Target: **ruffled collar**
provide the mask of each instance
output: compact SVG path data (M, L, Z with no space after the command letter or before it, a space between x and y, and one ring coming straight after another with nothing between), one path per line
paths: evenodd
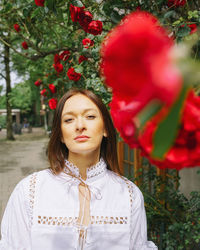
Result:
M107 166L103 158L101 157L99 162L96 164L88 168L87 169L87 173L86 171L87 177L86 181L91 180L97 179L101 177L105 174L107 170ZM64 171L66 173L70 173L70 172L75 175L75 176L80 178L81 177L79 172L79 168L71 162L70 162L67 160L65 160L65 164Z

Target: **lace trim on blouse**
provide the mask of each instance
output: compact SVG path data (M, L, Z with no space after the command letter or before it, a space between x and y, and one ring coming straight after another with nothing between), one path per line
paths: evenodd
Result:
M30 177L29 188L29 204L30 220L30 226L32 226L33 222L33 212L35 197L35 191L36 183L37 173L33 173Z
M77 220L78 222L78 217L57 217L49 216L51 217L45 216L38 216L38 224L50 225L57 226L73 226L78 225ZM111 224L109 225L118 224L128 224L128 218L127 216L123 217L105 216L91 216L91 224L94 225L106 225ZM87 226L84 227L87 228ZM82 226L84 226L83 224Z
M87 169L87 179L90 179L99 176L104 173L106 172L107 166L102 157L99 162L96 164L88 168ZM77 177L81 177L79 172L79 168L72 163L67 160L65 160L66 167L64 168L64 172L66 173L70 173L70 171Z

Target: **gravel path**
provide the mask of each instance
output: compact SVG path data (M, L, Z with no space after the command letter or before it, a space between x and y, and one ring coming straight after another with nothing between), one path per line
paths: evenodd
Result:
M15 141L6 141L5 138L6 133L4 129L0 133L0 222L9 197L14 188L18 182L26 176L36 171L44 169L48 167L48 163L45 154L48 141L48 137L45 135L45 131L41 128L33 128L32 134L25 131L23 131L22 135L15 135Z

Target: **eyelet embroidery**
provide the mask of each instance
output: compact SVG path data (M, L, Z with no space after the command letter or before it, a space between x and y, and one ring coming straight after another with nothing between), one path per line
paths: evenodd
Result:
M29 189L29 197L30 213L30 225L34 224L33 223L33 210L34 206L35 194L35 189L36 183L37 173L33 173L30 178Z
M73 226L77 220L79 218L77 217L52 217L42 216L38 216L38 224L54 225L59 226Z
M95 165L90 167L91 168L87 169L87 177L88 179L99 175L103 173L107 169L106 164L103 159L102 157L99 162Z
M79 217L54 217L42 216L38 216L38 224L48 225L63 226L72 226L77 224L78 218ZM91 224L101 225L104 224L128 224L128 217L119 217L101 216L91 216Z
M91 216L91 224L127 224L128 222L128 217L118 217L102 216Z
M95 165L92 166L87 169L87 179L89 179L97 176L105 172L107 168L105 161L104 161L102 157L99 162ZM71 170L73 174L75 174L76 177L80 177L79 168L72 163L67 160L65 160L66 167L64 168L64 172L67 173L71 172L68 170Z

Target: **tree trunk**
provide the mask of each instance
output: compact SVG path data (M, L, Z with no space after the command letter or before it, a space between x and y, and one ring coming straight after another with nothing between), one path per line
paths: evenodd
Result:
M14 140L14 138L12 128L12 112L10 103L10 99L9 95L11 92L11 88L10 71L10 48L6 45L4 45L4 62L5 66L6 80L6 98L7 116L7 139L10 140Z

